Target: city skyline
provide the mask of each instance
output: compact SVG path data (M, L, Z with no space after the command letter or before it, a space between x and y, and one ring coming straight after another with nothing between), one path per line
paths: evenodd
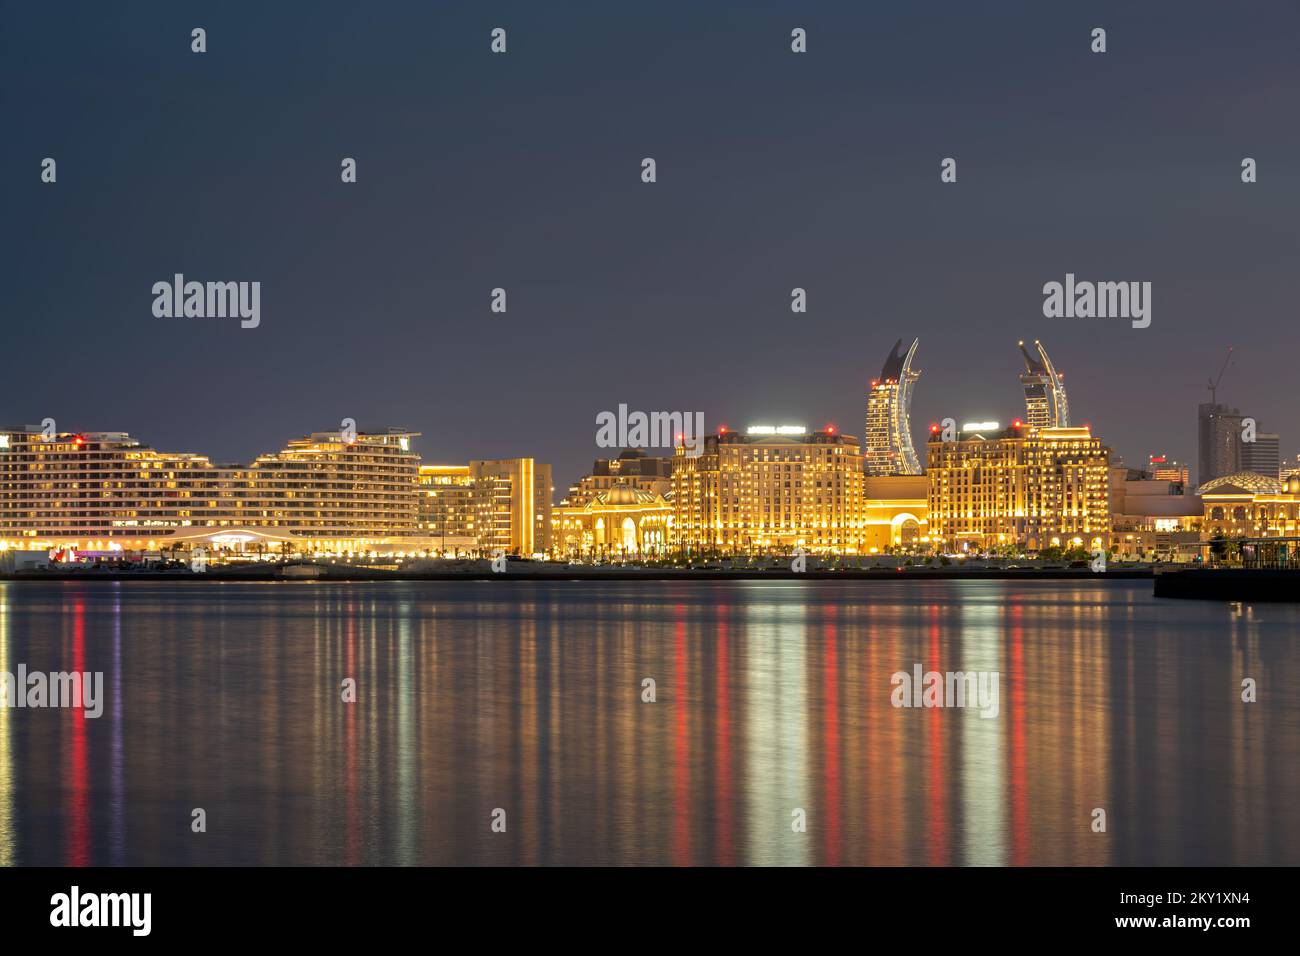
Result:
M960 423L982 417L966 409L943 410L946 414L922 423L910 415L910 408L918 392L924 393L925 385L918 389L915 384L921 373L909 369L920 340L914 339L904 354L898 353L903 340L895 343L881 374L893 367L907 368L908 386L900 402L891 400L881 408L888 408L891 427L884 432L885 437L902 423L909 423L912 454L923 472L927 466L926 446L929 435L945 417ZM488 445L472 448L470 453L463 461L499 458L505 456L523 454L540 462L547 462L559 476L552 496L556 504L560 501L568 484L590 474L587 464L575 465L572 470L564 470L536 450L549 444L567 443L570 437L557 432L540 435L523 448L499 448ZM124 432L146 446L170 453L194 455L203 458L215 467L240 467L264 454L266 449L255 449L249 454L225 458L206 452L202 446L171 449L148 439L147 432L129 429ZM1166 431L1151 435L1142 448L1131 451L1115 447L1117 443L1110 439L1106 442L1118 458L1132 468L1141 468L1155 456L1154 448L1177 447L1177 442L1169 439L1169 435L1178 433L1176 428L1171 432ZM1284 469L1298 461L1300 457L1287 454L1287 437L1285 429L1278 430L1274 423L1257 419L1260 425L1259 438L1270 443L1270 452ZM358 422L351 419L352 427L360 434L407 433L413 435L428 435L428 428L408 428L401 415L396 415L393 421ZM871 456L868 452L868 433L871 427L860 429L861 435L854 434L853 430L840 428L834 421L825 421L823 425L813 424L819 420L813 416L800 419L786 419L792 424L798 424L812 431L819 427L831 427L859 440L865 469L872 474ZM756 414L749 416L736 416L711 421L706 414L704 435L716 435L721 431L743 429L760 421L775 420L770 416ZM1015 412L1001 414L986 420L1009 426L1022 420L1033 425L1035 399L1031 398L1028 391L1021 391L1019 408ZM1020 374L1020 390L1029 389L1028 380L1036 380L1036 369L1042 369L1028 353L1023 339L1016 343L1022 355L1027 374ZM448 464L463 460L437 449L414 447L421 460L429 464ZM56 428L62 434L123 434L122 428L64 427L65 422L56 421ZM1242 467L1221 469L1207 476L1192 474L1192 488L1236 470L1250 471L1251 461L1238 458ZM338 432L349 419L344 418L338 427L313 428L307 431L300 428L289 428L284 434L308 436L317 433ZM24 427L40 433L41 426L30 421L6 420L0 417L0 423L11 430ZM1160 452L1160 456L1173 460L1196 459L1201 455L1201 440L1198 435L1193 441L1194 454L1183 456ZM1061 406L1065 408L1065 373L1053 367L1051 374L1060 380L1056 388ZM1074 420L1098 433L1110 434L1086 414L1075 415ZM1004 385L1014 402L1015 366L1008 362ZM655 445L620 444L614 451L631 450L655 452ZM868 398L877 392L878 376L869 380L862 394ZM592 455L607 451L594 440L583 462L590 463ZM1237 430L1244 414L1225 402L1219 402L1224 411L1236 412ZM1041 358L1046 359L1046 353L1040 341L1033 343ZM598 414L592 415L593 423L588 432L595 436ZM1072 390L1081 376L1076 374L1071 380ZM672 449L660 448L658 453L671 454ZM913 473L903 465L897 473ZM1207 403L1198 403L1198 415ZM876 474L894 473L887 470L877 470ZM893 416L902 414L898 422L893 422ZM1245 448L1238 440L1236 447ZM1270 430L1263 431L1266 423ZM1189 430L1196 431L1194 424Z
M1226 345L1239 347L1219 396L1282 433L1285 460L1296 452L1286 350L1267 346L1290 335L1300 194L1284 163L1300 151L1300 131L1274 120L1297 95L1287 40L1300 26L1297 10L1271 6L1244 17L1213 4L1196 4L1197 17L1103 3L1089 9L1121 41L1097 58L1077 38L1090 24L1074 12L1023 5L1004 19L980 10L946 9L942 31L920 10L769 8L738 17L690 8L689 24L599 8L563 24L521 4L501 8L516 41L505 57L465 40L488 29L471 10L414 11L381 19L329 4L315 19L266 10L251 29L235 11L204 11L210 50L201 58L188 52L189 12L108 11L68 29L49 11L24 7L0 42L13 119L1 167L6 216L4 255L14 265L0 293L15 352L53 361L13 363L9 418L51 418L89 428L138 423L157 447L186 447L195 433L215 460L241 460L301 429L343 419L419 427L440 460L527 451L568 477L593 453L585 424L602 408L691 408L728 425L740 414L858 430L861 394L895 328L922 340L925 372L911 415L920 428L948 413L1001 420L1015 413L1003 343L1043 338L1067 370L1072 407L1132 463L1158 450L1185 462L1197 459L1193 413ZM1152 281L1155 305L1152 325L1042 317L1042 285L1067 273ZM153 283L174 276L261 281L260 325L153 316ZM810 32L810 54L792 58L787 33L796 14ZM1204 102L1232 104L1212 131L1203 124ZM47 80L107 77L93 94ZM39 160L60 158L58 183L40 183ZM357 157L357 183L338 182L341 156ZM658 158L658 182L640 182L642 157ZM735 56L719 74L715 49L722 34ZM957 158L958 182L940 182L940 160ZM1239 181L1245 155L1259 161L1258 182ZM790 312L790 289L806 289L807 313ZM507 313L490 312L492 289L509 291ZM94 387L98 421L85 421L85 389ZM713 355L754 374L721 376ZM332 54L342 46L359 69L340 71ZM453 82L463 96L428 97ZM113 241L66 243L80 233ZM62 374L60 356L82 360Z
M376 926L425 925L431 868L879 867L890 937L911 940L934 919L1028 939L1055 931L1263 929L1277 921L1265 875L1300 855L1300 397L1292 386L1300 245L1299 0L865 3L855 0L432 3L104 3L7 4L0 37L0 244L5 396L0 397L0 873L18 870L4 912L15 939L67 928L171 941L217 920L235 936L374 940ZM307 901L363 908L356 933L319 918ZM1145 880L1180 867L1233 868L1229 881ZM284 900L261 889L287 867L303 877Z

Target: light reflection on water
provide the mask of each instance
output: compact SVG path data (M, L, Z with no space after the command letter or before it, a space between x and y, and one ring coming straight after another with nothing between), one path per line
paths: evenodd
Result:
M845 581L701 583L391 583L368 585L0 582L0 670L104 670L107 702L98 720L70 710L0 709L0 864L607 864L1054 865L1300 863L1300 608L1272 605L1247 616L1215 603L1153 601L1148 582ZM927 670L999 672L999 715L984 720L977 709L894 709L889 675L919 663ZM1258 681L1260 703L1240 702L1242 677ZM191 833L192 809L206 810L207 833ZM1108 832L1090 830L1095 807L1106 809ZM356 703L341 702L342 680L356 679ZM644 677L656 680L657 702L641 702ZM506 810L507 832L490 831L494 809ZM791 827L797 810L807 818L806 833Z

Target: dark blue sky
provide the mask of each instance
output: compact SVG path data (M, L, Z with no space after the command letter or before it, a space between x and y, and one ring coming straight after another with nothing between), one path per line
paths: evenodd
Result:
M1238 350L1219 395L1281 434L1284 458L1300 452L1296 364L1300 183L1300 10L1294 2L1042 3L222 3L44 4L0 3L0 216L6 424L55 417L62 429L125 429L156 446L241 461L350 415L364 428L396 424L423 431L419 451L434 462L529 454L552 463L560 489L590 464L600 410L703 410L708 427L786 420L862 433L864 390L898 336L921 336L913 421L918 442L932 419L1009 419L1021 413L1016 339L1042 338L1067 378L1073 413L1133 463L1156 451L1194 460L1196 407L1229 344ZM1119 320L1044 319L1041 286L1070 272L1087 279L1152 281L1153 325L1140 331ZM197 280L261 281L262 323L153 318L151 285L178 272ZM359 183L339 183L341 157L358 158ZM789 52L791 27L808 29L809 54ZM958 184L940 184L939 161L958 158ZM1109 53L1088 52L1092 27L1107 28ZM508 29L509 53L489 53L489 31ZM207 28L209 53L190 53L191 27ZM809 290L809 313L789 312L793 286ZM1259 161L1259 183L1240 183L1241 157ZM58 159L58 184L39 183L44 156ZM488 294L506 287L510 311L493 316ZM657 158L658 183L640 183L643 156Z

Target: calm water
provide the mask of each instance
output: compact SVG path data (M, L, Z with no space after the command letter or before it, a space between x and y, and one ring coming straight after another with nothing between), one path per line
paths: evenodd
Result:
M98 720L75 710L0 709L0 864L28 864L1126 864L1300 863L1300 608L1154 601L1148 582L771 582L700 583L228 584L0 583L0 671L104 671L107 702ZM895 709L890 675L920 663L926 670L999 672L1000 708L991 720L975 709ZM1241 678L1257 680L1259 703L1241 703ZM192 809L206 810L207 833L191 832ZM1106 809L1107 833L1090 830L1095 807ZM341 701L342 680L356 679L356 703ZM645 677L656 681L656 702L641 701ZM495 809L505 809L506 833L490 830ZM794 810L804 811L807 832L793 832Z

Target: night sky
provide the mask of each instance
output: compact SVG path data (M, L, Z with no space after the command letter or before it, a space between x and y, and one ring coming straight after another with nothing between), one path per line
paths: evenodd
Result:
M605 409L704 411L706 426L796 422L861 435L865 390L897 337L921 337L913 422L918 447L931 420L1011 419L1023 413L1016 339L1041 338L1066 378L1073 414L1134 465L1161 451L1195 464L1196 408L1230 344L1237 352L1218 395L1281 434L1284 459L1300 453L1296 372L1300 175L1300 9L1294 2L1042 3L530 3L0 3L0 213L5 425L54 417L62 430L126 430L156 447L239 462L352 416L363 429L399 425L424 432L416 447L431 462L528 455L553 464L557 495L597 456L595 415ZM1153 323L1145 330L1118 319L1044 319L1041 287L1070 271L1081 279L1152 281ZM191 279L261 281L261 327L244 331L236 320L154 318L151 285L179 271ZM808 289L808 314L790 313L790 290ZM340 183L342 157L358 159L358 183ZM940 183L940 160L958 159L958 183ZM507 288L508 313L490 313L490 290ZM808 30L808 54L790 52L792 27ZM190 52L192 27L207 28L208 53ZM1107 28L1108 53L1089 52L1094 26ZM1258 160L1259 183L1240 182L1244 156ZM492 55L489 32L508 30L508 53ZM57 184L39 181L45 156L58 160ZM642 184L640 161L657 159L658 183Z

